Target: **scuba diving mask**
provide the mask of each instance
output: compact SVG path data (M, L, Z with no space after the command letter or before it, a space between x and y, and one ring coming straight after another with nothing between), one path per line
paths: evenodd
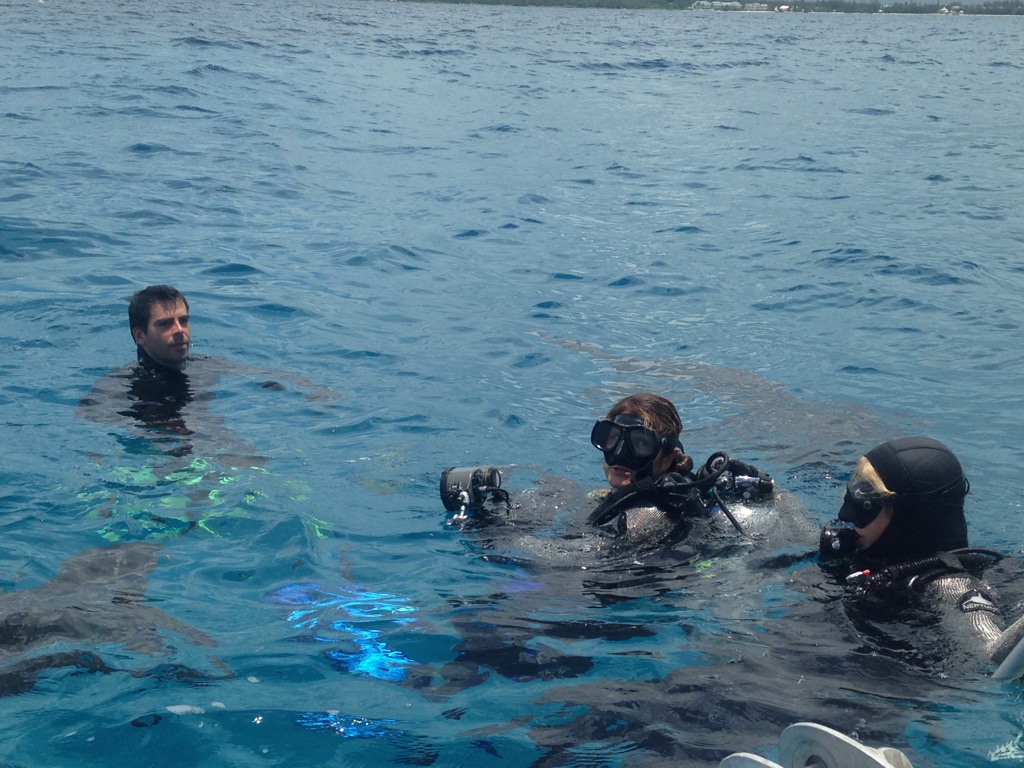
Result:
M606 463L610 466L621 466L636 472L643 470L655 459L663 447L683 448L677 439L662 437L653 430L645 426L642 420L632 415L620 414L612 420L598 420L592 429L591 440L592 444L604 453Z
M862 477L855 474L847 484L844 500L838 515L839 520L853 524L860 529L869 525L878 515L886 504L892 504L892 497L884 494L877 490L872 484Z
M892 504L892 497L882 493L860 474L856 473L847 484L844 499L838 514L838 519L824 526L821 531L819 542L819 556L826 561L850 557L857 554L860 535L853 527L863 529L873 522L886 504Z

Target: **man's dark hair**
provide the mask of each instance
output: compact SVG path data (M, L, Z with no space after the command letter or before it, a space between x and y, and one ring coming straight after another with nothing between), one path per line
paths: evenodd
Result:
M129 309L130 332L138 328L147 331L153 305L159 303L170 303L175 304L179 301L184 303L186 310L190 308L183 294L174 287L167 285L153 285L145 288L135 293L130 300Z

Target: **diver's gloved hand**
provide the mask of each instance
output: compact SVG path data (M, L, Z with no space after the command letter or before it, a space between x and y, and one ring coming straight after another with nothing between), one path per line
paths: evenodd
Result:
M770 480L770 476L762 472L752 465L738 460L730 458L724 471L736 476L760 477L762 476ZM704 479L719 469L722 458L718 458L712 471L706 465L701 467L697 474L698 479Z
M678 472L666 472L655 480L651 481L651 485L661 488L668 489L690 489L693 485L693 478Z
M729 458L726 468L719 477L716 483L716 487L720 493L736 494L748 499L770 495L774 489L774 482L770 475L745 462ZM707 477L712 473L705 466L698 473L698 480Z
M734 459L730 459L728 463L728 470L735 475L757 477L764 474L754 466L744 462Z

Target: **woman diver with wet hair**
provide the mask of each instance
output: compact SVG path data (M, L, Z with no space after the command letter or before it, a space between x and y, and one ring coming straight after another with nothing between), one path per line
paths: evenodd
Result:
M994 676L1001 679L1018 675L1024 650L1012 653L1024 634L1024 616L1004 631L994 589L980 576L982 570L1001 558L1000 552L969 547L964 505L970 485L957 458L948 447L929 437L908 437L882 443L861 457L848 484L837 521L821 530L820 555L860 597L885 597L892 590L922 594L926 603L944 608L956 623L966 623L993 662L1000 665Z
M506 572L508 588L460 605L453 624L463 640L455 647L458 656L439 671L443 690L452 691L480 683L485 669L515 680L577 676L591 669L592 658L565 652L572 638L621 640L654 635L656 630L640 624L621 624L593 611L600 606L677 592L682 577L693 587L707 586L703 599L717 601L716 581L709 580L710 563L737 545L762 552L778 532L790 542L797 527L804 550L818 529L802 521L804 509L791 494L775 491L771 477L720 452L697 471L680 442L682 423L674 404L661 396L641 392L618 401L591 428L591 442L602 454L608 483L595 507L594 493L568 479L543 473L532 488L510 495L503 487L500 469L490 466L452 467L441 472L440 495L451 522L467 532L484 560L520 567ZM758 536L743 536L714 508L729 491L736 516ZM745 583L752 581L745 558L724 558L716 573L740 572ZM572 603L572 617L563 622L552 619L552 605ZM543 642L545 637L559 638L555 645ZM765 503L741 504L761 498Z
M774 497L774 483L770 476L748 464L731 459L724 453L715 453L695 474L693 461L680 442L682 423L676 407L666 398L650 393L639 393L621 399L591 428L591 443L604 454L604 472L611 489L589 493L589 499L601 499L584 524L562 539L572 549L571 541L588 553L598 549L638 552L665 548L688 537L697 519L710 518L720 508L739 532L743 531L722 496L745 500L769 499ZM447 510L459 512L453 519L460 522L472 519L473 529L502 520L486 511L487 500L502 500L509 515L514 507L501 485L500 471L492 467L450 468L441 474L441 496ZM554 500L555 493L547 490L519 497L516 507ZM516 527L523 533L540 515L517 516ZM557 504L573 503L564 493Z
M641 393L624 398L614 405L602 419L595 423L591 436L592 444L605 454L604 473L613 489L625 487L644 473L656 478L670 471L689 473L693 467L693 460L686 455L679 439L682 431L682 421L675 406L665 398L649 393Z
M589 517L589 522L607 536L632 538L640 534L644 539L686 537L695 518L708 517L717 506L727 515L738 531L743 530L733 515L721 495L737 495L746 500L769 497L775 488L770 476L750 465L730 458L724 453L715 453L695 475L693 462L681 443L682 422L677 410L669 400L651 393L640 393L621 399L592 428L591 443L604 454L604 473L612 489Z

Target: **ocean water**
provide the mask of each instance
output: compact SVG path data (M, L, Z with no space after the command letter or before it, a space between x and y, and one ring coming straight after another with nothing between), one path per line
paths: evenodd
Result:
M951 445L967 468L972 543L1020 555L1024 415L1021 293L1024 288L1024 31L1014 18L647 12L371 2L124 3L0 1L0 371L0 579L8 615L36 617L39 638L8 630L1 654L2 765L295 765L710 766L735 749L771 754L779 730L797 719L815 719L872 743L901 747L918 767L1021 763L1021 687L992 683L977 664L938 666L883 653L846 623L797 535L772 552L696 561L671 552L634 562L545 568L489 556L469 533L449 524L437 494L439 471L452 465L499 464L515 499L551 483L573 499L604 482L588 429L615 399L637 390L659 391L680 406L687 449L699 459L721 448L769 471L802 502L815 527L834 515L850 465L875 443L900 434L929 434ZM191 436L166 442L77 408L96 380L133 358L125 307L133 291L152 283L174 283L191 300L194 352L226 360L190 411ZM138 555L124 583L56 580L62 562L90 565L116 545ZM117 599L81 612L80 638L46 643L49 611L103 597Z

